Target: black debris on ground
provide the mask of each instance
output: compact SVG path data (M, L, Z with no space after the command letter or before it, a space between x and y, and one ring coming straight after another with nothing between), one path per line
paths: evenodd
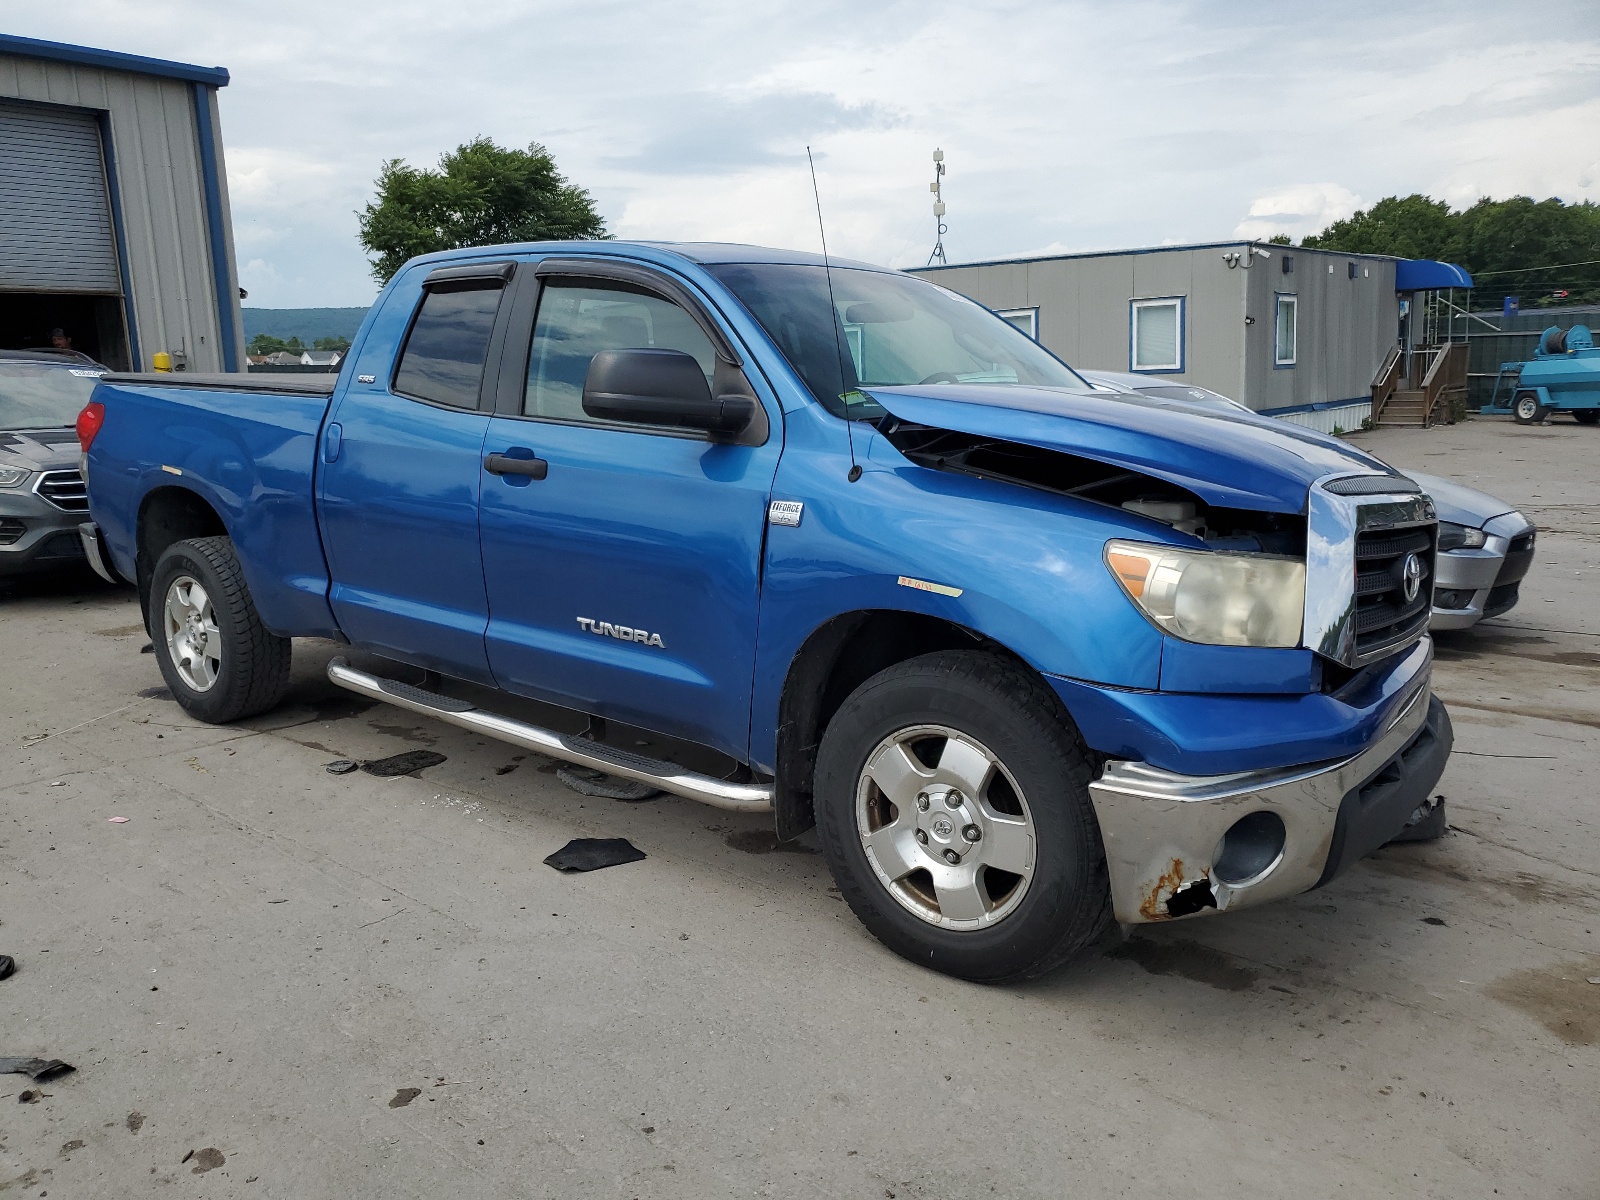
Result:
M195 1165L190 1173L198 1175L222 1166L225 1162L225 1157L221 1151L214 1147L207 1147L195 1152L191 1152Z
M606 798L630 802L650 800L661 795L663 791L648 784L611 775L595 769L577 765L561 764L555 771L557 778L568 788L586 796Z
M572 840L559 850L544 859L545 863L562 872L585 872L643 860L647 856L624 838L595 839L580 838Z
M1446 922L1440 918L1431 916L1422 918L1423 923L1425 923L1436 926L1445 926Z
M447 761L447 756L434 751L412 750L384 758L362 762L360 769L364 772L377 777L395 777L412 774L421 770L439 765Z
M145 643L140 649L139 653L144 654L154 654L154 647L152 643Z
M0 955L0 980L7 978L15 973L15 961L13 957L9 955Z
M143 1114L135 1110L128 1114L125 1120L126 1126L131 1133L136 1134L140 1131L146 1119Z
M330 774L337 775L347 774L356 771L361 764L352 760L344 759L338 759L326 764L325 771Z
M26 1074L36 1082L42 1082L75 1071L73 1066L58 1059L50 1059L15 1057L0 1057L0 1074Z

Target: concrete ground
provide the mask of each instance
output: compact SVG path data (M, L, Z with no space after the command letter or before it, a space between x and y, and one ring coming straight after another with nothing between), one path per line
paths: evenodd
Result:
M1260 910L1152 929L1027 987L974 987L910 965L879 947L851 917L810 848L774 848L765 824L669 799L634 805L574 796L535 757L333 691L318 680L331 646L299 645L293 698L272 716L224 729L191 723L165 694L130 595L83 579L0 588L0 945L20 966L0 987L0 1054L60 1056L79 1068L20 1105L27 1078L0 1075L0 1195L68 1197L1015 1197L1194 1195L1597 1197L1600 1186L1600 979L1599 626L1594 579L1600 568L1600 430L1480 421L1448 429L1363 434L1357 441L1398 464L1455 476L1521 504L1546 530L1519 608L1440 647L1437 686L1455 714L1458 751L1442 784L1457 831L1438 844L1387 849L1322 891ZM573 836L627 836L647 860L582 876L559 875L540 861ZM329 776L323 764L424 747L449 756L417 777Z

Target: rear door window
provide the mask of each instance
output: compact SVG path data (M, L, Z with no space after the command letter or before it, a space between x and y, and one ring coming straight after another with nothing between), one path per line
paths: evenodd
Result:
M393 391L415 398L463 409L477 409L486 356L502 294L501 286L427 291L407 339L395 373Z

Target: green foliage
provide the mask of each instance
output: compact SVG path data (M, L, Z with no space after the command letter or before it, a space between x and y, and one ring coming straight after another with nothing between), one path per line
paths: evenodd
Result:
M248 345L248 353L252 355L267 355L281 351L298 355L307 348L297 336L285 340L263 333L255 336Z
M599 239L608 234L588 192L566 181L544 147L534 142L526 150L506 149L480 137L441 157L438 171L411 167L397 159L385 162L377 182L378 197L358 214L361 244L373 257L373 276L385 284L408 259L420 254L464 247L552 239Z
M1268 244L1277 245L1293 245L1292 240L1289 235L1280 233L1272 236L1268 239Z
M320 337L314 340L312 348L316 350L327 351L335 351L342 355L348 351L351 344L350 339L340 336L333 337Z
M1600 207L1589 201L1567 205L1555 198L1537 201L1521 196L1499 201L1484 198L1465 210L1455 211L1445 202L1415 195L1387 198L1301 242L1308 248L1441 260L1462 264L1474 277L1474 302L1496 307L1506 294L1520 296L1523 308L1600 302ZM1567 298L1553 295L1567 290Z

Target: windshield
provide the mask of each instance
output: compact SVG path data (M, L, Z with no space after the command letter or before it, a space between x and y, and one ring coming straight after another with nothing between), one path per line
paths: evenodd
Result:
M884 410L856 391L862 387L948 383L1027 384L1091 390L1077 374L1008 322L971 301L925 281L896 273L837 267L832 272L832 321L829 317L829 279L824 267L811 265L721 264L707 267L741 301L777 345L820 403L837 415L876 420Z
M107 372L97 367L9 362L0 362L0 429L12 431L71 427L92 393L97 379Z
M1250 412L1248 408L1229 398L1205 388L1192 385L1175 385L1141 386L1136 390L1144 394L1160 398L1224 407L1233 410Z

